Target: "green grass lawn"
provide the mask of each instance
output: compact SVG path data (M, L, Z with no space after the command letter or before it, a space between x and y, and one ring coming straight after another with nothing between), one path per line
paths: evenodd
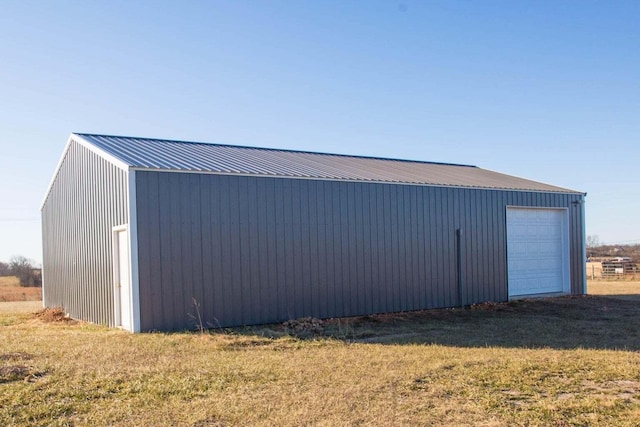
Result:
M480 305L471 309L437 310L325 321L297 331L296 324L233 329L211 333L133 334L84 323L24 314L0 313L0 425L143 425L228 426L232 425L319 426L470 425L499 426L640 425L640 306L637 302L594 296Z

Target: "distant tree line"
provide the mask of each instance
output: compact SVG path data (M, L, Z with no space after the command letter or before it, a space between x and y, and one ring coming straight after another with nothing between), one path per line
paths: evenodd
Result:
M629 257L636 262L640 262L640 244L610 245L600 244L598 236L594 235L595 236L587 236L587 257L590 258L594 257L598 258L615 257Z
M37 287L42 286L42 276L41 269L37 268L31 260L23 256L14 256L8 263L0 262L0 276L14 276L18 277L21 286L28 287Z

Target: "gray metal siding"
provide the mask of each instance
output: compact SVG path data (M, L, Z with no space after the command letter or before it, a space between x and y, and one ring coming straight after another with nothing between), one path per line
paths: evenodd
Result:
M113 289L112 226L128 223L128 188L127 173L77 143L72 141L62 161L42 208L43 257L44 281L44 304L48 307L62 307L73 317L110 325L114 325Z
M464 304L507 300L506 227L506 205L569 207L572 293L582 293L582 219L580 206L571 202L581 200L581 194L556 194L368 183L138 171L136 175L138 240L142 330L168 330L194 327L197 314L194 300L204 321L213 327L275 322L304 316L333 317L454 306L459 305L456 229L462 229L460 244Z

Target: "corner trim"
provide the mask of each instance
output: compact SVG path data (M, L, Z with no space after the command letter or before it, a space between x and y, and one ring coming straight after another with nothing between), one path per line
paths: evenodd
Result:
M138 253L137 218L136 178L136 174L134 170L129 169L128 173L129 211L129 227L130 261L131 286L132 294L132 332L140 332L141 328L140 319L139 276Z
M582 229L582 258L581 263L583 271L582 277L583 285L583 294L585 295L588 293L587 280L586 262L587 258L586 245L586 228L585 205L585 196L581 196L580 200Z

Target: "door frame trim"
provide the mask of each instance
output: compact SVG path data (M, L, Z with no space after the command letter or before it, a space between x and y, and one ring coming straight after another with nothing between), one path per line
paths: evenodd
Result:
M114 312L114 326L125 329L122 322L121 292L118 287L118 283L120 274L120 264L122 261L119 254L120 242L119 233L125 231L127 232L127 245L129 257L126 261L129 265L128 271L129 275L129 298L130 304L129 311L130 325L132 325L132 301L131 296L132 291L131 280L131 256L129 239L130 233L128 224L123 224L112 227L112 241L113 273Z

